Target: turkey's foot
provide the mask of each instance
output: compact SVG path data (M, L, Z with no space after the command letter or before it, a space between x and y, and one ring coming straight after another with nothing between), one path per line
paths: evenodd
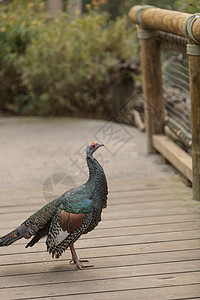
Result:
M89 262L88 260L84 260L78 259L78 257L74 248L73 244L69 246L71 247L70 248L72 256L72 261L71 259L70 263L75 263L78 268L81 269L89 267L95 267L92 265L84 265L83 262Z
M80 263L85 262L89 262L89 260L83 259L78 259ZM73 257L70 262L70 264L76 263L76 261Z
M86 265L81 262L90 262L87 260L78 260L80 259L76 260L74 258L70 261L71 265L73 263L75 263L78 268L81 269L85 268L94 267L94 265Z

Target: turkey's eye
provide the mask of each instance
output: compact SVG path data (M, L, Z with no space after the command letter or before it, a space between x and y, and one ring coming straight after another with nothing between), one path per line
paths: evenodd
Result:
M92 144L91 147L93 150L95 148L96 144Z

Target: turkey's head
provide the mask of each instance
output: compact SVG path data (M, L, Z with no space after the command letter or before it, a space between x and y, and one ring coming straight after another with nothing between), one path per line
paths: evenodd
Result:
M93 159L93 153L100 147L105 145L103 144L101 144L93 142L92 144L91 142L90 146L89 144L86 150L86 153L87 157L91 158L93 161L94 157Z

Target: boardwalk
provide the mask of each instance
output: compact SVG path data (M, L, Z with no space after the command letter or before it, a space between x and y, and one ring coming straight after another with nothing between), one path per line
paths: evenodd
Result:
M103 212L102 221L94 231L83 237L76 243L77 252L81 258L87 258L94 267L82 270L77 270L74 265L69 265L70 253L68 250L59 260L54 260L47 254L44 240L31 249L25 249L25 240L21 240L7 248L0 248L0 293L1 299L119 299L200 299L200 204L191 197L191 189L185 186L169 167L158 164L159 156L142 156L136 163L139 175L133 174L132 178L125 178L124 174L114 179L114 171L108 169L109 178L109 204L107 209ZM0 235L4 234L24 220L27 216L46 203L44 198L41 194L41 186L25 187L13 179L14 190L4 182L5 187L1 189L0 212ZM143 143L144 136L139 137L134 128L135 147L143 153ZM120 157L126 156L126 147L121 153ZM149 164L154 167L154 176L152 176L152 170ZM147 163L145 159L152 161ZM37 172L39 177L41 172ZM12 143L11 139L8 143Z

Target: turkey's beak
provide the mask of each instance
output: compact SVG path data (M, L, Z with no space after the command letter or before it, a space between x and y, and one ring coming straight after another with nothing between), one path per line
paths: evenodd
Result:
M96 150L97 149L102 146L104 146L104 144L97 144Z

